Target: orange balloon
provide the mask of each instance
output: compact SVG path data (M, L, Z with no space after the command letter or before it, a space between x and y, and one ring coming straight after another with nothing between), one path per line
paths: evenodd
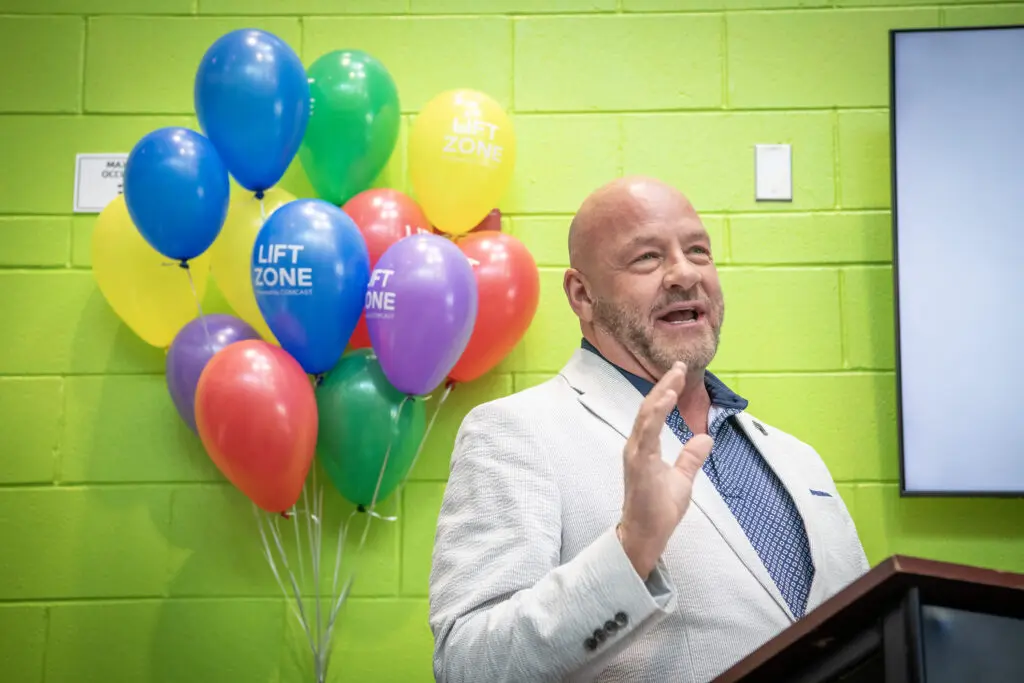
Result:
M375 188L361 192L353 197L340 208L355 222L366 242L372 269L388 247L403 238L418 233L431 233L431 225L417 203L402 192L387 188ZM360 318L349 342L349 347L354 349L369 348L371 344L364 313Z
M457 245L470 260L476 277L478 292L478 312L473 331L465 350L449 375L449 379L456 382L467 382L478 378L492 369L505 358L522 338L532 321L539 303L539 275L535 261L523 243L509 234L488 230L469 234L457 241Z
M311 382L297 361L281 348L260 340L247 340L231 344L213 356L202 373L196 391L195 409L198 432L208 454L227 479L264 511L279 513L291 508L298 499L315 454L318 426L317 404Z

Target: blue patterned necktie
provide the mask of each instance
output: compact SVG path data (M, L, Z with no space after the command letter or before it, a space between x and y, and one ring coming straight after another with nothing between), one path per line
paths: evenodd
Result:
M708 431L714 440L713 450L703 466L703 471L716 488L741 526L796 618L803 617L814 574L814 566L803 521L790 496L777 477L747 438L728 418L741 411L737 409L714 406ZM665 421L684 445L694 435L675 408Z

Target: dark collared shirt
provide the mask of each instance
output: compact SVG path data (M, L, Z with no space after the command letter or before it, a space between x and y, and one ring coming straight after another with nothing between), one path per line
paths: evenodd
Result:
M792 499L777 476L744 433L731 418L746 409L748 402L730 389L710 372L705 372L704 382L712 403L708 418L708 433L714 440L713 450L703 466L703 471L722 497L743 529L796 618L803 616L814 575L814 568L804 524ZM675 407L665 421L684 445L694 436ZM611 364L645 397L655 385L651 382ZM607 361L594 346L584 339L581 347Z

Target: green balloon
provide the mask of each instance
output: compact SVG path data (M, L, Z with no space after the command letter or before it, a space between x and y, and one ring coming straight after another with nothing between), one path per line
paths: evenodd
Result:
M377 499L378 504L389 496L408 473L425 432L425 409L423 401L403 395L389 383L376 358L369 349L361 349L345 355L324 378L316 390L319 419L317 455L332 482L344 498L356 504L368 507L372 502L386 453L389 457Z
M303 167L319 197L339 206L356 194L370 187L389 161L398 139L400 120L400 108L397 88L390 74L380 61L364 52L356 50L341 50L328 53L317 59L307 71L311 95L310 117L299 155Z

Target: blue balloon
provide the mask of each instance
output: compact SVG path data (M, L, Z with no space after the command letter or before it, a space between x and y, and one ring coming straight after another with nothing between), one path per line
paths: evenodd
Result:
M126 165L123 190L126 206L137 229L153 248L168 258L183 261L194 258L205 252L218 236L228 211L230 189L228 172L211 142L199 133L185 128L170 127L156 130L143 137L130 152Z
M338 207L320 199L299 199L282 206L272 213L258 233L252 256L252 285L261 313L283 349L292 355L308 374L325 373L337 364L362 314L370 275L370 261L366 243L354 221Z
M258 29L240 29L222 36L205 53L197 72L194 90L195 107L201 127L216 147L230 172L242 187L258 193L275 185L284 174L300 147L310 115L310 91L306 72L298 55L277 36Z

